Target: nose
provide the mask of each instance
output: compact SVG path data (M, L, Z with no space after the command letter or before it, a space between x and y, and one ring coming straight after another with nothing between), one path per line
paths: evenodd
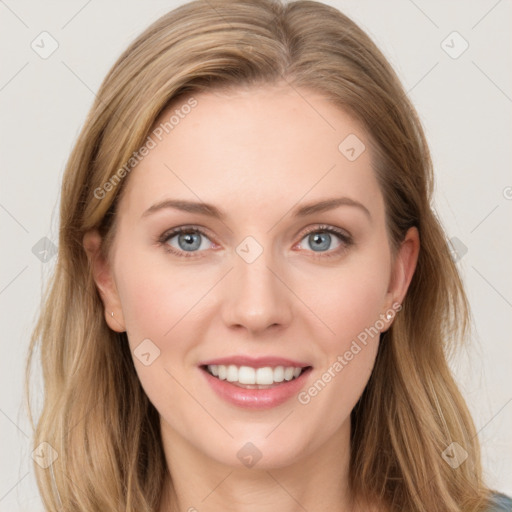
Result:
M234 267L227 277L222 317L228 327L244 328L252 334L260 334L272 327L273 329L282 328L290 324L292 316L292 303L293 295L287 286L285 276L279 271L275 261L271 256L271 251L266 249L253 261L247 260L237 254L234 257Z

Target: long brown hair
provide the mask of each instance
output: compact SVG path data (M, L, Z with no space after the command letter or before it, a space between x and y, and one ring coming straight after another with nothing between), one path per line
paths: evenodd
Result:
M31 341L27 363L26 384L30 420L34 428L28 392L32 354L40 342L44 387L44 405L35 429L35 447L46 441L59 456L47 469L35 464L37 482L47 511L87 512L113 510L152 512L158 509L166 470L158 414L140 386L125 336L109 329L103 317L103 307L82 242L84 232L97 227L104 238L102 249L106 256L115 232L116 207L129 175L119 180L119 171L145 141L154 121L171 102L195 92L285 82L291 87L317 91L362 122L374 147L373 166L385 200L387 226L392 247L395 251L410 226L418 227L421 245L417 267L399 315L382 338L372 376L352 415L350 482L354 494L373 497L390 511L445 512L482 511L488 491L482 482L478 440L470 414L446 363L453 346L468 335L469 309L463 286L441 225L431 209L433 186L432 164L421 123L393 69L369 37L354 22L334 8L314 1L297 1L286 4L273 0L194 1L171 11L147 28L122 54L104 80L68 162L62 184L58 258ZM469 454L466 460L455 469L441 455L455 441ZM116 186L104 187L117 176Z

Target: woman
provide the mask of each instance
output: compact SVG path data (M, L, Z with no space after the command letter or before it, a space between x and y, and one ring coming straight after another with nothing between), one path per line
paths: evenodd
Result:
M433 185L432 166L421 124L393 70L368 36L340 11L317 2L299 1L284 5L270 0L193 1L161 17L130 45L107 75L68 163L62 186L59 256L55 274L30 346L30 355L40 340L45 381L45 404L35 431L36 446L44 444L45 463L34 466L46 510L201 511L205 510L482 511L510 507L510 500L489 490L483 482L476 431L466 405L447 366L446 353L468 333L468 303L443 231L430 206Z

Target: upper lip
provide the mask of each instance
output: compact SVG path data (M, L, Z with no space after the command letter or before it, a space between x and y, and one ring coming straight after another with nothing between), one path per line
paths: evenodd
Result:
M310 366L306 363L286 358L277 357L273 356L255 357L236 355L219 358L211 359L200 363L199 366L218 365L224 365L247 366L255 368L270 367L282 366L287 367L295 367L304 368Z

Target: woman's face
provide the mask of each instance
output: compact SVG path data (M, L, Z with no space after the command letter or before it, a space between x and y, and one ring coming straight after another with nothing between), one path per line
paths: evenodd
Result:
M378 349L379 333L389 327L412 276L418 245L413 229L393 262L386 230L383 198L371 167L369 142L360 125L321 96L307 90L271 86L227 93L202 93L174 104L156 123L141 161L131 172L119 207L118 229L104 275L98 279L110 328L127 333L135 367L143 388L161 416L163 439L178 451L181 445L211 460L233 466L278 467L288 465L348 439L350 414L368 381ZM171 233L174 228L185 229L185 233Z

